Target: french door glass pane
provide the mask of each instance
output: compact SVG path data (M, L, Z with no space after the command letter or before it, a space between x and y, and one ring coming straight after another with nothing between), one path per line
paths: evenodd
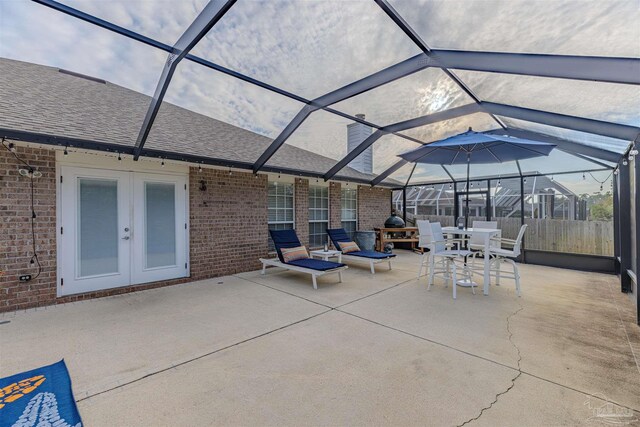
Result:
M78 276L83 277L114 273L118 273L118 244L119 240L118 229L118 193L117 180L86 178L79 178L79 184L77 234Z
M172 266L176 264L176 240L175 207L175 185L171 183L159 183L145 182L145 268L151 268L167 266Z

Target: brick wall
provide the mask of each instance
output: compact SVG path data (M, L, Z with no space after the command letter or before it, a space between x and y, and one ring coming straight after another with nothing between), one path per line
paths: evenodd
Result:
M341 228L341 183L331 183L329 190L329 228Z
M299 239L303 245L308 247L309 243L309 181L306 179L296 178L294 188L295 218L295 229Z
M260 268L259 258L267 255L268 246L267 211L267 175L260 175L256 178L250 173L233 172L205 169L199 173L197 168L190 168L189 176L190 246L190 277L123 287L63 297L55 299L55 282L54 286L53 298L48 304L60 303L116 295L238 273ZM200 180L205 180L207 191L200 191Z
M0 312L115 295L258 269L260 265L258 259L267 255L267 175L260 175L256 178L250 173L229 172L206 169L199 173L196 168L190 168L190 251L191 277L123 287L56 298L57 280L56 257L56 191L55 152L51 150L18 146L16 153L42 173L44 177L34 180L36 223L36 240L42 271L39 277L29 282L18 282L18 276L22 274L36 274L37 269L28 263L31 257L31 238L29 196L29 179L18 175L19 163L9 151L0 149L0 222L2 229L0 236L0 269L4 272L0 277ZM206 181L207 191L202 193L199 189L202 178Z
M229 172L205 168L200 174L196 168L190 168L190 250L191 278L195 280L238 273L260 268L259 258L266 256L268 251L267 200L267 175L260 175L256 178L251 173ZM205 180L207 189L204 193L199 190L201 180Z
M377 227L382 227L385 221L389 216L391 212L391 190L378 188L373 188L366 186L358 186L358 230L372 230Z
M50 304L55 298L56 288L56 189L55 156L53 151L40 149L17 147L15 153L44 175L40 178L33 179L34 197L36 248L42 269L40 276L29 282L18 282L18 276L22 274L36 275L37 269L36 264L30 264L32 249L30 194L30 179L19 175L18 170L25 167L17 161L13 155L4 148L0 147L0 269L4 272L0 277L0 311L19 309L40 305Z
M29 197L29 179L18 175L19 164L7 150L0 149L0 268L5 272L0 277L0 312L115 295L258 269L260 265L258 259L267 255L267 177L261 174L256 178L250 173L232 172L209 169L198 172L197 168L190 168L190 251L191 277L124 287L56 298L56 183L54 151L19 146L16 152L42 173L44 177L34 180L37 249L42 266L42 273L37 279L22 283L17 280L20 274L36 274L36 268L28 263L31 257L31 238ZM390 191L360 186L358 190L359 229L365 230L380 226L390 214ZM296 230L302 242L308 246L308 199L309 183L307 179L295 178ZM330 225L340 227L340 183L335 183L330 189ZM205 192L200 191L200 180L204 180L208 188Z

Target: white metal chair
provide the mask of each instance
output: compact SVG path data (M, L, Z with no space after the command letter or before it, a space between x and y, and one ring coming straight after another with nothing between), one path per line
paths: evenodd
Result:
M418 247L424 250L421 256L420 264L418 274L418 280L422 274L422 270L425 269L425 275L429 273L430 255L432 251L431 246L431 236L432 234L430 221L426 220L417 220L416 223L418 228L419 238ZM449 239L445 245L446 248L450 248L455 246L459 246L459 243L463 240L457 239Z
M515 280L516 290L517 295L521 297L520 280L519 271L517 265L513 259L520 255L522 241L528 224L523 224L520 229L516 240L503 238L494 240L500 246L496 247L491 246L490 249L491 262L490 267L490 275L496 278L496 285L500 285L500 278L509 278ZM513 270L512 272L501 270L501 262L505 262L511 265ZM503 245L512 247L510 250L502 247Z
M430 251L429 247L430 243L430 239L428 237L431 233L430 226L430 222L427 220L417 220L416 224L418 228L419 238L418 247L422 249L422 253L418 273L418 280L422 274L422 270L425 269L425 274L428 274L429 259Z
M468 248L474 252L472 256L472 269L476 271L475 263L478 256L484 257L484 253L485 249L484 244L484 239L482 235L473 234L469 237L468 244ZM473 221L472 227L475 229L498 229L497 221ZM490 247L500 247L500 243L493 239L490 243ZM501 238L501 234L497 234L497 239Z
M468 249L473 250L480 251L480 252L484 251L484 240L482 236L472 234L469 239L468 244ZM473 221L472 227L475 229L497 229L497 221ZM498 246L498 242L492 242L492 246ZM498 239L502 236L498 235Z
M428 221L417 221L419 232L419 246L423 248L428 248L429 252L422 255L418 277L419 278L424 267L428 267L428 290L430 290L435 275L442 274L447 286L450 279L452 283L453 297L455 300L457 296L457 266L455 262L456 259L464 259L473 253L470 251L457 248L453 248L456 242L456 239L451 239L445 240L440 223L431 223ZM475 294L474 286L471 275L471 271L465 263L463 270L463 276L467 278L471 284L473 294Z

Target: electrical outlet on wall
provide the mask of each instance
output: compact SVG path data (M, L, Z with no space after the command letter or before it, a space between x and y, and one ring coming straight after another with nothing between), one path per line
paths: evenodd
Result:
M32 275L28 274L24 274L26 275L20 275L19 277L19 281L24 282L30 281L32 279Z

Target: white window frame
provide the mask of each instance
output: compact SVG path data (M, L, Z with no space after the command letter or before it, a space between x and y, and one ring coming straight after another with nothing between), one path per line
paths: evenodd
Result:
M292 191L291 195L292 203L291 208L292 214L291 216L292 220L288 220L280 221L277 220L273 221L269 219L269 211L274 210L287 210L290 208L280 208L276 207L275 209L269 207L269 203L267 199L267 217L268 227L272 225L291 224L291 229L295 229L295 220L296 222L295 213L296 202L295 193L295 183L284 180L269 180L267 188L267 198L271 197L270 190L273 184L275 187L280 186L292 186ZM288 197L285 195L279 195L275 194L276 197ZM270 251L273 250L270 243Z
M311 232L311 224L320 224L324 223L329 229L330 209L330 190L328 186L320 185L309 185L309 205L308 209L309 213L309 244L310 248L315 248L322 247L326 241L326 235L324 241L319 245L314 245L312 242L312 236L317 236L318 234ZM322 200L324 198L315 196L316 189L318 189L326 191L326 208L321 207L319 208L312 208L311 206L312 190L314 193L313 197L318 200ZM326 210L326 219L312 219L311 213L312 209L314 209L318 211L322 211Z
M353 222L355 226L353 231L356 231L358 227L358 195L357 188L342 187L341 190L340 200L341 218L341 227L344 222ZM343 203L347 200L353 200L355 203L355 209L345 208ZM345 211L353 211L355 214L353 219L344 217ZM353 193L354 197L349 199L345 198L345 193Z

